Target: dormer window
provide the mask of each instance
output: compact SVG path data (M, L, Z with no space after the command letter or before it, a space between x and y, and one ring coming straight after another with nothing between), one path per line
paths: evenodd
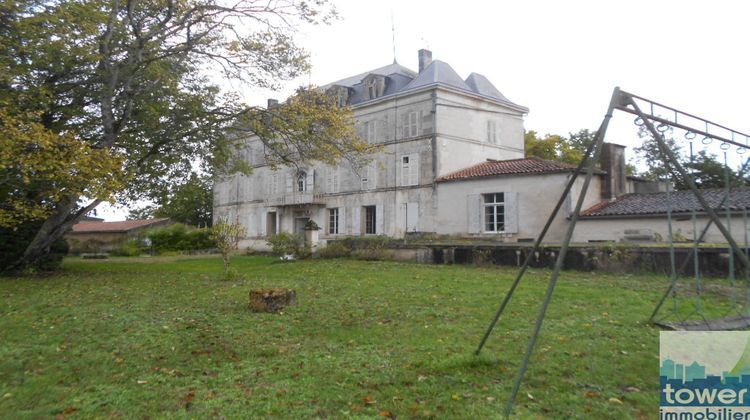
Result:
M334 85L327 90L326 93L334 97L338 106L341 107L347 106L349 102L349 89L345 86L338 85Z
M363 95L366 100L373 99L383 96L385 89L385 76L375 74L371 74L366 77L362 80L363 90Z

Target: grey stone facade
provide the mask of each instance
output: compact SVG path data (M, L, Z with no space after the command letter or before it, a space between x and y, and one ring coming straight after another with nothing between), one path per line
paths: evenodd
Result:
M439 207L437 178L453 171L490 159L504 160L523 157L523 117L528 110L509 101L483 76L473 73L464 81L444 62L431 60L431 54L422 50L420 54L420 72L416 73L396 63L324 86L330 94L338 96L340 103L353 107L361 138L383 146L367 168L356 171L344 162L340 166L314 165L302 169L282 168L275 171L264 165L262 145L258 139L246 138L246 151L243 157L255 168L250 176L238 175L227 177L214 185L214 217L238 221L247 228L247 238L241 243L243 247L264 248L267 234L284 231L300 231L307 219L312 219L322 228L320 238L324 240L345 235L384 235L399 237L408 231L443 233Z

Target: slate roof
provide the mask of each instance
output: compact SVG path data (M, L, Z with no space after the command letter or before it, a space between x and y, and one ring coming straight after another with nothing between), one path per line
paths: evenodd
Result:
M482 96L486 98L515 108L524 113L528 112L528 108L514 103L507 99L486 77L476 73L471 73L467 79L463 80L448 63L438 60L434 60L420 73L415 72L395 62L385 66L327 84L321 88L327 89L333 86L344 86L350 89L349 105L356 105L367 101L364 96L364 87L361 81L370 74L375 74L385 76L386 80L385 90L382 97L410 91L431 86L444 86Z
M671 211L675 214L690 213L694 210L701 213L705 212L692 191L673 191L668 194L666 192L641 194L635 193L624 195L611 202L607 201L601 202L582 212L580 217L609 217L647 215L661 215L666 214L671 204ZM750 187L732 189L727 203L732 210L740 210L750 206ZM713 209L718 209L721 201L727 192L723 189L704 189L699 190Z
M95 221L91 222L83 221L72 226L72 233L95 233L106 232L110 233L125 232L135 229L146 227L152 225L159 224L169 220L170 219L164 218L159 219L133 220L110 222L99 222Z
M567 172L571 172L575 170L575 166L553 161L546 160L536 157L525 158L499 161L493 160L489 160L448 174L438 178L438 182L452 181L495 176L521 174L543 174ZM600 170L596 173L602 173Z

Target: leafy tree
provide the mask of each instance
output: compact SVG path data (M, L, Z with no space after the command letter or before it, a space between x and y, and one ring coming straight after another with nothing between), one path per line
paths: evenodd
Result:
M747 175L747 171L741 173L719 161L716 155L701 150L691 158L684 153L682 147L670 136L668 131L665 137L666 145L675 155L680 163L691 175L695 184L699 188L724 188L728 177L729 185L733 187L750 185L750 180ZM635 149L639 161L645 163L647 170L638 175L650 179L668 179L672 181L676 190L688 190L688 186L673 166L668 163L663 152L657 143L646 130L641 129L639 134L643 140L642 145Z
M300 90L287 103L272 109L246 107L232 93L223 94L207 75L238 81L242 87L278 87L280 82L304 74L308 69L307 53L294 43L294 26L304 23L327 23L336 13L324 0L313 1L281 0L271 2L248 0L227 3L216 0L157 0L146 2L134 0L76 0L60 2L45 0L21 0L0 2L0 107L10 115L30 115L45 129L60 136L68 135L92 149L123 157L119 172L129 182L115 191L119 200L159 197L175 185L185 183L195 161L200 160L204 169L218 167L224 173L250 170L233 151L243 145L240 136L256 134L265 142L267 155L274 165L317 159L328 161L355 156L366 148L355 136L350 109L337 107L316 90ZM89 193L107 177L92 175L89 184L77 190L67 190L46 205L51 210L15 265L20 267L36 263L50 248L51 244L106 197ZM23 195L26 187L21 184L13 194Z
M58 134L26 116L12 116L0 107L0 227L12 227L46 217L54 211L54 205L69 194L84 195L102 200L110 199L113 191L121 188L123 179L120 170L122 158L107 150L95 149L68 133Z
M578 164L581 160L583 156L583 151L579 151L568 139L559 135L553 135L547 134L544 138L540 138L534 130L526 132L524 139L526 156L535 156L542 159L558 161L570 164Z
M224 275L229 276L229 267L230 263L229 256L232 251L237 249L239 242L246 234L246 229L240 223L230 223L225 219L221 219L211 228L211 237L222 256L224 267Z
M570 147L574 150L578 151L582 157L585 153L588 147L594 142L597 132L596 130L581 129L576 133L569 133L568 140Z
M142 219L155 217L162 218L169 218L174 221L193 226L210 227L212 222L213 198L212 183L210 178L193 173L185 183L175 187L175 190L159 197L155 205L131 211L128 217L130 219Z

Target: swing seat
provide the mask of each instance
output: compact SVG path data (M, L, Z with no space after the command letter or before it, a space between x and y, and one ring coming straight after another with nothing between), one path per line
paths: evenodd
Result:
M750 328L750 316L734 316L732 317L728 317L715 319L711 319L703 321L689 321L672 323L659 321L660 322L654 322L655 325L665 329L680 331L724 331L741 330Z

